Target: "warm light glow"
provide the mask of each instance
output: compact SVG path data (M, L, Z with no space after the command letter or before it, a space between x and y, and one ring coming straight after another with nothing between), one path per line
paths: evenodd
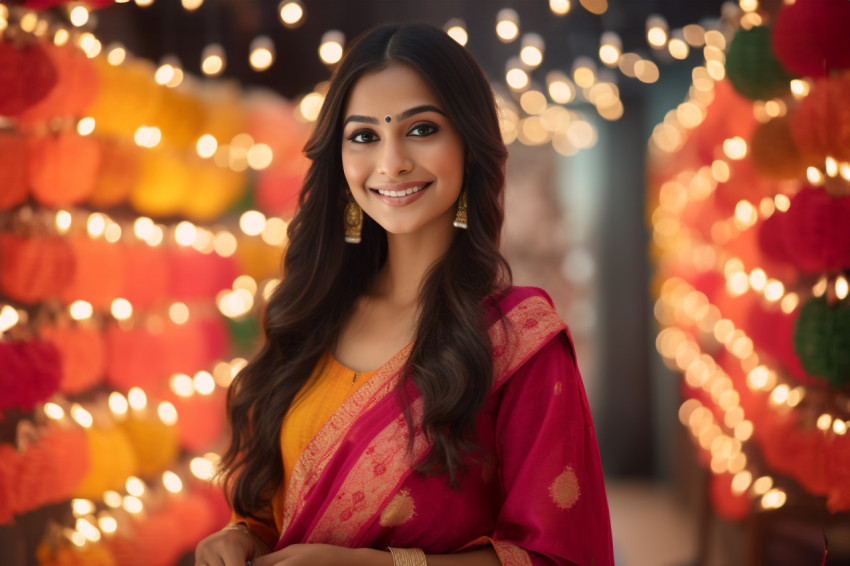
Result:
M201 57L201 69L204 74L208 76L218 76L224 71L226 64L226 59L225 52L222 46L218 44L210 44L203 49Z
M764 295L767 300L771 302L775 302L781 299L784 293L784 284L780 281L773 279L769 279L766 284L764 290Z
M758 7L758 0L739 0L739 5L743 11L748 12L754 12Z
M203 134L198 140L196 144L196 150L199 156L203 158L209 158L216 154L218 147L218 143L215 137L209 134Z
M758 211L751 203L743 199L736 204L734 221L735 227L740 230L744 230L753 226L758 221Z
M835 291L836 297L840 300L846 299L850 290L850 284L848 284L848 280L843 275L839 275L835 282Z
M850 181L850 163L846 162L841 162L839 165L839 174L845 181Z
M178 414L175 406L171 403L167 401L161 401L157 407L157 414L162 422L167 425L173 425L177 423L178 419Z
M656 64L649 60L643 59L635 63L634 71L637 78L642 82L650 84L656 82L660 76L659 70Z
M186 304L181 302L174 302L169 308L169 317L172 322L179 325L185 324L189 319L190 312Z
M747 291L749 286L749 282L746 273L742 272L737 272L727 277L726 284L727 290L731 296L737 296L741 295Z
M261 143L253 145L248 151L247 156L248 165L253 169L258 171L263 170L269 167L273 160L273 152L270 146L266 144Z
M161 142L162 138L161 130L156 127L141 126L135 131L134 138L135 143L141 147L152 148L156 147Z
M95 238L100 236L104 233L106 226L106 217L101 213L96 212L89 215L87 222L87 231L90 237Z
M458 43L465 46L468 41L468 35L465 23L461 18L452 18L444 25L444 29L448 35Z
M110 65L115 66L121 65L125 61L127 53L125 48L121 44L117 44L110 47L107 53L107 61Z
M745 493L752 483L752 474L748 471L744 470L734 475L732 482L732 489L735 494L738 495Z
M549 0L550 9L555 15L562 16L568 13L571 7L570 0Z
M135 410L143 410L147 405L147 396L141 388L137 387L134 387L129 390L128 395L128 401L131 407Z
M826 431L831 428L833 419L831 415L824 413L819 416L816 422L816 427L822 431Z
M231 292L222 292L217 299L218 306L221 313L230 318L237 318L245 315L249 313L253 307L254 299L253 294L244 289L237 289Z
M131 476L126 479L125 485L125 489L129 494L137 497L141 497L145 492L145 486L141 479L135 476Z
M181 479L178 475L171 471L167 471L163 473L162 482L165 488L171 493L175 494L181 492L183 487L183 483Z
M782 507L786 503L787 499L786 493L782 490L777 488L774 488L765 493L761 500L761 506L765 509L777 509Z
M193 380L194 390L203 395L211 395L215 390L216 385L213 377L208 371L200 371L195 374Z
M763 495L767 493L773 486L773 481L772 477L768 476L761 476L753 482L752 488L754 495Z
M671 56L676 59L683 60L688 57L690 50L689 46L684 38L674 37L667 43L668 50Z
M519 31L519 17L516 11L508 8L499 11L497 15L496 33L501 41L506 43L514 41L518 35Z
M0 333L7 331L16 325L20 320L20 316L16 309L15 309L9 305L4 305L0 311Z
M76 403L71 406L70 413L72 418L81 426L85 428L90 428L93 424L93 418L91 414L79 404Z
M667 34L668 26L666 20L662 17L658 15L652 15L647 18L646 25L646 30L647 40L650 45L655 48L660 48L665 46L667 42Z
M52 402L47 402L43 407L43 411L45 415L49 418L55 420L59 420L65 417L65 411L61 406L57 404Z
M127 320L133 315L133 309L131 303L127 300L123 298L116 298L111 305L111 312L114 317L119 320Z
M86 32L80 38L79 44L81 48L85 53L88 58L93 58L100 54L102 47L101 43L93 34Z
M801 99L805 97L809 94L811 86L810 83L805 80L801 79L794 79L790 81L790 89L793 95L797 100Z
M529 114L536 115L543 113L547 107L547 101L545 95L539 91L535 90L530 90L523 93L520 97L520 105L525 112Z
M533 33L527 33L522 36L520 55L520 60L527 66L531 68L535 68L541 64L543 59L544 41L540 35Z
M174 233L175 241L181 246L189 246L193 245L197 237L197 229L194 224L188 221L182 221L174 228Z
M596 73L594 61L586 57L579 57L574 61L572 70L574 82L579 86L584 88L588 88L592 86L596 80Z
M144 507L140 499L132 495L124 496L122 505L124 509L128 512L132 514L137 514L142 512Z
M264 214L255 210L249 210L242 214L239 221L240 228L247 236L256 236L262 233L265 227L266 219Z
M825 170L826 174L830 177L836 177L838 174L838 163L832 156L827 156L825 160Z
M318 116L324 101L324 96L318 93L313 92L303 97L299 105L300 114L307 120L312 122L316 120Z
M833 421L832 430L838 435L842 435L846 434L847 430L847 424L844 420L837 419Z
M806 176L809 183L815 186L820 186L824 181L824 176L819 169L813 166L808 166L806 172Z
M283 24L288 27L293 27L301 23L304 12L301 2L297 0L283 0L279 5L279 16Z
M204 1L205 0L181 0L183 8L188 11L194 11L201 7Z
M823 296L826 292L828 287L828 278L824 275L819 278L812 288L812 292L815 297L819 297Z
M84 136L90 135L94 131L95 127L95 119L91 117L83 117L77 124L77 131L79 135Z
M251 42L249 60L252 68L256 71L262 71L266 70L271 66L275 59L275 49L274 44L270 38L266 36L259 36Z
M781 212L786 212L790 207L790 198L783 194L777 194L774 198L775 209Z
M190 470L193 475L199 479L204 480L211 480L215 473L215 469L212 462L205 458L199 457L195 457L190 462Z
M98 526L102 532L110 534L116 532L118 524L115 518L105 513L102 513L98 520Z
M561 104L566 104L572 101L575 96L575 88L569 78L563 73L559 71L552 71L547 74L546 78L549 95L554 102Z
M101 539L101 534L97 527L84 517L77 518L75 525L76 531L84 536L87 541L96 542Z
M73 499L71 504L74 514L79 516L88 515L94 512L95 507L92 501L87 499Z
M515 90L520 90L525 89L529 84L530 80L526 71L516 65L512 65L509 60L509 66L506 73L506 81L509 87Z
M193 381L191 377L185 374L178 373L172 376L170 385L173 392L181 397L188 397L192 395L194 391Z
M222 231L215 235L213 242L213 246L216 253L223 257L230 257L236 252L238 243L234 235L226 231Z
M118 508L122 506L122 497L118 492L110 490L105 492L103 496L104 503L109 507L114 509Z
M622 50L622 42L619 35L614 32L609 31L602 34L600 38L599 57L604 64L610 67L617 66Z
M343 51L343 46L345 39L343 33L337 30L331 30L322 35L319 51L319 55L321 59L325 64L330 65L337 63L341 59Z
M747 153L747 143L742 137L736 136L735 137L724 140L723 145L723 150L726 156L731 159L738 160L743 159Z
M128 412L129 404L126 398L120 392L112 392L108 398L108 405L112 413L117 416L123 416Z
M72 303L69 307L69 313L72 319L77 320L84 320L90 318L93 313L93 308L91 304L86 301L78 300Z

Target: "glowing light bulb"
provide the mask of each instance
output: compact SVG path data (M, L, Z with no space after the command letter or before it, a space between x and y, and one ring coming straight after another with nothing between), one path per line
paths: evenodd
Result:
M252 236L256 236L262 233L265 227L266 222L266 218L264 214L255 210L249 210L242 214L239 221L240 229L247 235Z
M602 34L600 38L599 58L606 66L613 67L617 66L622 52L622 42L620 37L617 33L608 31Z
M77 320L85 320L89 318L93 315L93 308L91 304L86 301L80 300L72 302L69 308L69 313L72 319Z
M225 52L222 46L218 44L210 44L203 49L201 57L201 71L207 76L219 76L225 70L226 64L226 59Z
M502 42L507 43L514 41L517 37L519 33L519 15L515 10L508 8L499 11L497 15L496 34Z
M178 419L178 414L175 406L171 403L167 401L161 401L157 408L157 413L162 422L168 425L173 425L177 423Z
M286 27L296 27L303 21L304 11L303 6L299 0L284 0L279 4L279 8L278 10L281 21Z
M83 27L88 23L89 19L89 11L85 6L81 5L77 5L72 7L69 14L69 19L72 24L76 27Z
M143 410L147 405L147 396L141 388L137 387L134 387L129 390L128 395L128 401L131 407L135 410Z
M549 95L554 102L561 104L566 104L572 101L575 96L575 88L571 80L563 73L559 71L552 71L547 74L546 79Z
M530 33L522 35L520 55L520 60L527 66L531 68L535 68L541 64L543 60L544 42L543 38L538 34Z
M165 488L171 493L175 494L181 492L183 487L183 483L181 479L178 475L171 471L167 471L163 473L162 482Z
M549 0L550 9L555 15L562 16L568 13L571 7L570 0Z
M316 92L307 94L303 97L299 105L299 112L307 121L312 122L316 120L318 116L324 101L324 96Z
M652 15L647 18L646 25L647 42L654 48L660 48L665 46L667 42L668 25L665 19L659 15Z
M345 41L345 36L341 31L335 30L331 30L324 33L321 39L319 50L319 54L320 58L325 64L330 65L337 63L341 59L343 52L343 45Z
M129 404L126 398L120 392L112 392L108 398L108 405L112 413L117 416L123 416L128 412Z
M275 59L275 48L274 44L270 38L266 36L258 36L251 42L250 49L249 61L253 69L257 71L263 71L269 68L273 63Z
M445 24L444 28L447 34L458 43L465 46L468 41L468 35L465 23L461 18L452 18Z

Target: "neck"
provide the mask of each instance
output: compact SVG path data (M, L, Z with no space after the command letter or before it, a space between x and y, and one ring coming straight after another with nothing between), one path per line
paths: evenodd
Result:
M419 293L430 268L445 255L450 247L455 234L456 229L452 227L449 220L447 224L433 223L432 229L421 230L414 234L388 234L388 254L386 263L377 278L375 290L379 295L401 305L411 305L419 302Z

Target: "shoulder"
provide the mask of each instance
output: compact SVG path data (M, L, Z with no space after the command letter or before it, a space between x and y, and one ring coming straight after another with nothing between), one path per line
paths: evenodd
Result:
M558 316L551 298L543 289L527 286L511 286L504 291L488 298L486 302L492 323L504 318L510 318L520 313L526 313L531 309L538 315Z

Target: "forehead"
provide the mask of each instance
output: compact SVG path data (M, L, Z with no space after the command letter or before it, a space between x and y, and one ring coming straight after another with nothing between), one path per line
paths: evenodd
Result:
M402 64L393 64L383 69L365 74L355 82L349 93L345 114L361 114L371 116L383 116L389 114L396 114L406 109L425 104L430 104L441 108L434 95L420 75L410 67Z

